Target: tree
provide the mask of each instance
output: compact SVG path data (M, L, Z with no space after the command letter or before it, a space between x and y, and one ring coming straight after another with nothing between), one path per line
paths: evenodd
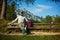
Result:
M16 12L15 14L16 7L15 6L15 2L13 2L9 5L7 5L6 14L7 12L6 16L6 20L14 20L16 17Z
M44 19L41 15L40 20L40 22L43 23L43 19Z
M17 3L19 1L20 3L25 2L27 4L33 4L35 0L7 0L2 0L2 6L1 17L0 18L3 19L4 19L4 17L6 6L7 1L9 1L9 3L12 1L16 2ZM16 6L17 5L19 4L16 4Z
M53 2L60 2L60 0L50 0Z
M2 0L0 0L0 12L1 12L2 6ZM1 13L0 14L1 16Z
M52 21L52 17L48 15L49 16L46 16L45 20L46 18L46 23L51 23Z
M56 15L55 19L55 23L60 23L60 16Z
M2 8L1 15L0 19L4 19L5 10L6 4L6 0L2 0Z

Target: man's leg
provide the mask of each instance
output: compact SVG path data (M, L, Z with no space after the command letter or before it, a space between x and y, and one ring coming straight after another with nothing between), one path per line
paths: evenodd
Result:
M21 29L23 34L27 33L25 32L24 23L20 23L19 26Z
M27 25L24 25L24 22L22 25L23 27L22 32L23 34L27 34Z

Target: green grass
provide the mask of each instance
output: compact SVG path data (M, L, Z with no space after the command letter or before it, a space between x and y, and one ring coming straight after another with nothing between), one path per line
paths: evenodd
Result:
M29 36L25 35L21 36L13 35L15 36L9 35L0 35L0 40L60 40L60 35L51 35L39 36Z
M0 32L6 32L6 28L8 23L9 23L9 21L0 19Z

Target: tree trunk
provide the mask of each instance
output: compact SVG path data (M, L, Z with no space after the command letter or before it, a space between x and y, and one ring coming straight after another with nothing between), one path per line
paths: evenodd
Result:
M5 10L6 4L6 0L2 0L2 8L1 15L0 19L4 19Z

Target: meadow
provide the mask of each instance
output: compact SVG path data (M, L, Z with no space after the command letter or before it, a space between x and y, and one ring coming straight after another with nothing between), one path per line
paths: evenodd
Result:
M37 36L33 36L23 35L1 35L0 33L0 40L60 40L60 35L49 35L39 36L41 35Z

